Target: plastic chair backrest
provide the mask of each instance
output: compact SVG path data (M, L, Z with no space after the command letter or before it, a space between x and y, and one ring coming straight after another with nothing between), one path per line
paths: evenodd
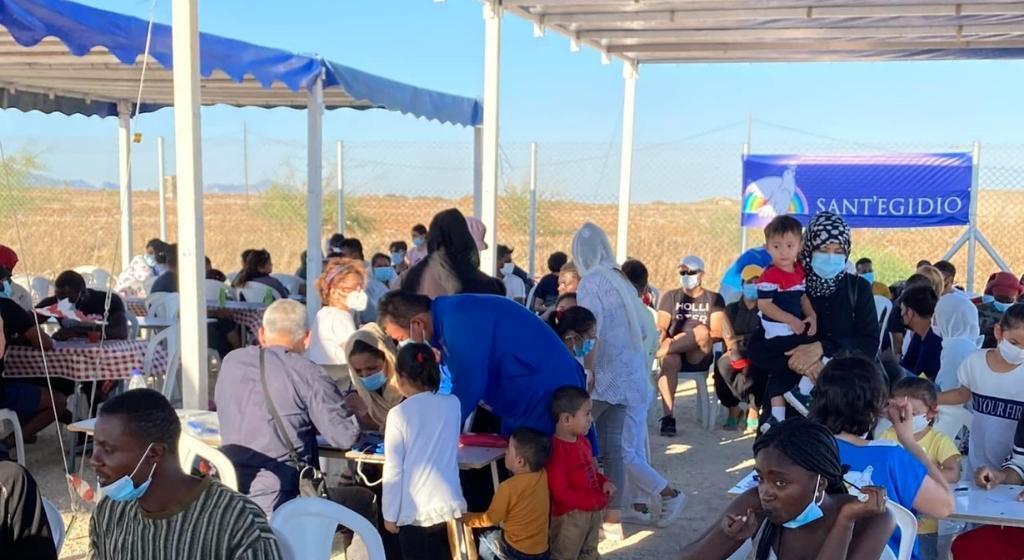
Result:
M10 422L15 439L15 451L17 463L26 467L25 456L25 446L21 426L16 412L10 409L0 408L0 427L5 422Z
M206 460L216 468L217 475L221 483L233 490L238 491L238 484L237 475L233 464L228 457L218 450L208 445L197 438L183 432L180 436L179 441L178 453L180 465L183 471L190 473L196 458Z
M262 303L266 297L268 292L275 301L281 298L281 294L272 288L264 284L256 282L247 282L242 288L238 289L240 299L244 298L245 301L253 303Z
M899 550L897 556L897 560L911 560L915 542L916 542L918 521L914 514L904 507L888 499L887 504L887 508L894 518L901 534Z
M226 283L211 279L205 279L205 298L208 303L219 303L220 292L225 290L226 300L234 300L234 295L233 291Z
M111 282L112 276L107 270L92 265L76 267L74 270L84 277L88 288L104 291L111 289Z
M52 502L42 496L41 500L47 519L48 524L50 528L56 551L59 557L66 534L66 530L64 522L60 512Z
M132 313L130 312L126 314L126 318L129 325L129 336L128 340L133 341L138 339L140 328L139 322L137 317Z
M142 370L145 375L150 375L156 378L163 378L162 392L166 398L171 399L177 383L177 373L179 369L179 327L175 326L159 331L150 338L144 356ZM162 345L167 357L167 365L164 371L156 371L154 364L156 353Z
M149 294L146 299L147 317L160 319L173 320L178 318L180 301L178 294L174 293L160 292Z
M296 295L300 292L300 287L305 281L297 276L286 274L280 274L276 273L271 275L271 277L277 279L292 295Z
M525 301L525 306L532 312L536 313L534 304L535 296L536 291L539 283L534 283L529 292Z
M29 292L33 301L37 302L47 297L51 296L54 292L54 288L49 279L39 276L31 276L23 274L19 274L12 277L12 281Z
M885 318L888 318L888 313L892 311L893 307L892 301L880 295L873 295L876 309L876 313L880 322L884 319L883 312L885 312Z
M368 560L385 560L385 553L380 535L370 522L350 509L325 499L308 497L299 497L286 503L275 511L270 520L271 526L280 540L280 544L284 557L296 559L329 558L333 539L338 524L342 525L358 535L366 547Z
M30 291L23 286L17 283L13 283L11 286L11 299L26 311L32 311L34 306L33 303L33 299Z

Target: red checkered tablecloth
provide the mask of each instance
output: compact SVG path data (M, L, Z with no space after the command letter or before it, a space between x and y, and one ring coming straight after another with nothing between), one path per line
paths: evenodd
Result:
M78 381L127 379L133 369L142 367L148 343L144 341L105 341L101 344L82 341L54 341L54 350L46 352L46 364L50 375ZM40 377L45 376L42 353L37 349L24 346L9 346L5 358L5 377ZM162 350L155 353L154 364L155 370L161 372L166 371L167 355Z
M248 329L254 339L262 323L262 317L267 306L259 303L228 301L223 308L214 303L208 303L207 312L224 308L230 312L232 320ZM139 317L145 317L147 313L145 298L125 298L127 310Z
M137 297L130 297L123 299L128 312L133 314L137 317L142 317L147 316L146 302L145 298Z

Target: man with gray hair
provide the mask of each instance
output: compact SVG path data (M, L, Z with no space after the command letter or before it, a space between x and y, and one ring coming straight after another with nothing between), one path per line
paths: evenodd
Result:
M289 457L292 444L298 457L308 465L318 466L317 433L321 434L334 447L348 449L357 441L360 431L355 415L347 407L336 385L321 367L304 357L311 335L307 327L305 306L293 300L283 299L272 303L265 312L258 335L259 346L250 346L233 351L224 358L214 391L222 441L221 450L230 458L236 469L240 492L247 495L262 508L269 518L275 509L299 494L299 473ZM328 488L330 498L376 522L377 515L372 493L364 488ZM268 403L268 397L284 425L286 438L278 433Z

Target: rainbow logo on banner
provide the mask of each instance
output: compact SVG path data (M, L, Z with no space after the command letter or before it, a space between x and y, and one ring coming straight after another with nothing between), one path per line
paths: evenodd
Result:
M750 183L744 190L742 210L744 214L755 215L765 219L770 219L779 215L807 215L809 208L808 203L803 193L796 185L796 166L790 164L780 176L765 176Z
M751 189L752 184L747 189L744 196L742 212L746 214L760 214L763 208L766 208L768 201L759 190ZM785 214L789 214L804 215L808 214L808 203L803 193L797 190L790 199L789 206ZM772 216L777 215L773 212Z

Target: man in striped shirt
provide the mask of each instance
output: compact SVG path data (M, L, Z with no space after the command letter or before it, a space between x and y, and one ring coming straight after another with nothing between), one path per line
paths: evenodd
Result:
M180 469L176 446L181 432L180 422L172 406L161 393L147 389L137 389L118 395L104 404L96 421L94 451L90 463L96 473L104 495L90 520L90 559L97 560L145 559L150 560L279 560L281 555L277 541L259 507L240 494L208 478L194 478Z

